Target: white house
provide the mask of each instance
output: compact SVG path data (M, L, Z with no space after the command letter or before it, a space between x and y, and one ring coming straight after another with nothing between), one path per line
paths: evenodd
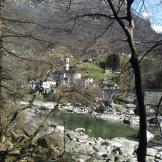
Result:
M42 83L43 93L47 94L51 92L52 88L54 88L56 86L56 82L54 81L45 81Z

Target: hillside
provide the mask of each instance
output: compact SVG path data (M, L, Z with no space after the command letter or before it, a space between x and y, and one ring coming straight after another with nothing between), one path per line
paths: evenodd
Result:
M6 14L12 18L16 17L24 21L23 17L25 16L27 21L35 21L42 26L37 25L31 30L33 34L37 37L45 40L49 42L48 48L55 48L60 46L64 46L70 49L73 53L78 54L78 53L83 54L87 53L91 48L95 49L95 54L97 55L103 53L105 50L109 53L117 52L121 53L124 52L129 53L126 43L119 40L125 39L122 31L117 23L113 23L106 31L103 36L101 36L111 21L103 18L97 17L89 17L79 18L75 21L74 17L81 14L96 13L105 14L109 14L110 10L107 6L106 8L104 3L99 4L99 0L92 1L88 1L76 0L72 3L69 10L67 10L68 3L64 0L58 2L48 0L48 4L44 1L39 1L39 3L35 3L35 1L21 1L16 1L12 6L6 5ZM156 38L161 39L162 36L152 30L151 26L148 20L142 18L134 14L135 20L135 38L137 42L143 42L147 42ZM139 43L138 48L139 50L144 47L144 46ZM97 37L101 37L100 38L96 40ZM23 10L23 14L21 11ZM19 11L21 14L20 16Z
M55 60L55 52L60 55L73 55L75 59L75 62L79 62L83 60L87 57L94 58L99 55L103 55L105 56L112 53L116 53L120 54L124 53L129 54L129 49L126 42L120 40L125 40L124 34L118 24L114 22L102 36L102 34L106 28L106 27L110 25L111 21L107 19L96 17L86 17L80 18L74 21L74 17L81 14L92 13L100 13L109 14L110 10L104 4L98 5L100 0L90 1L75 0L71 5L71 13L69 8L67 12L67 4L65 0L57 2L48 0L48 4L44 1L20 1L17 0L13 1L8 1L5 6L5 17L15 20L19 22L10 21L6 21L7 28L5 28L5 35L10 35L4 39L4 47L14 52L14 55L7 53L4 58L4 67L9 70L9 75L14 78L14 82L18 82L23 83L36 78L42 78L51 67L54 68L59 65L56 58ZM152 30L151 26L148 20L140 17L134 14L135 20L135 39L137 43L136 46L141 55L153 44L148 41L158 40L162 39L161 35ZM80 71L84 76L88 74L95 79L99 80L103 78L107 79L111 78L104 75L103 70L95 65L90 65L84 62L81 66L86 66ZM147 68L142 68L144 74L143 77L146 84L150 82L149 86L157 79L156 72L160 74L159 70L154 73L153 69L157 69L156 64L153 62L155 68L151 69ZM151 60L154 56L161 57L160 49L152 52ZM17 59L16 55L27 59ZM155 76L147 77L151 72ZM31 37L26 37L25 34L33 36ZM13 56L12 59L6 56ZM37 62L29 60L37 60ZM22 33L24 34L21 38ZM6 42L12 42L10 43L5 43ZM16 32L17 38L15 35Z
M102 70L99 66L95 65L97 64L84 62L82 63L81 63L77 65L77 69L79 70L82 75L82 77L91 77L97 81L102 80L100 79L104 79L108 80L106 79L111 79L111 78L110 74L109 76L105 74L103 68Z

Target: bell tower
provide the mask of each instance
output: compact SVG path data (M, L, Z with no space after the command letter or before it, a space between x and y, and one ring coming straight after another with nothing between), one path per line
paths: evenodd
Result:
M69 70L69 59L70 58L66 57L64 59L65 66L65 70Z

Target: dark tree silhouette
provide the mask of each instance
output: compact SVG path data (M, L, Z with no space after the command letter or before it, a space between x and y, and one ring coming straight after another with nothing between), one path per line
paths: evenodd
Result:
M134 17L132 11L132 5L134 1L135 0L127 0L125 1L121 0L117 1L108 0L104 1L107 2L109 11L108 14L96 13L83 14L81 15L76 16L76 18L91 17L96 17L110 19L114 21L112 22L117 22L125 35L126 39L124 40L122 39L121 41L126 41L128 45L130 50L131 56L129 61L132 67L134 74L134 82L138 107L139 109L139 115L140 119L139 128L139 143L137 151L137 158L139 162L145 162L146 160L147 137L146 130L147 129L146 124L146 111L144 103L144 95L143 91L142 82L141 72L140 65L141 59L139 59L138 53L136 47L136 42L134 36L134 31L135 27L134 22ZM147 55L147 51L144 56Z
M108 55L106 61L106 66L112 69L113 70L115 70L119 67L120 63L120 58L118 54L110 54L112 55Z
M131 53L131 55L130 62L134 71L135 79L135 86L137 101L139 109L140 122L139 135L139 145L137 151L137 157L139 162L143 162L146 161L146 150L147 146L146 121L146 111L144 103L144 94L142 88L141 70L140 69L138 55L136 49L134 37L134 23L132 15L131 7L134 1L135 0L127 0L126 3L126 12L125 21L126 19L127 23L120 18L117 11L114 6L111 0L107 0L108 3L111 9L116 20L119 24L125 33L127 38L127 40Z
M0 109L2 105L1 106L2 100L2 91L1 93L2 86L1 88L2 84L2 77L3 79L2 74L2 62L3 48L2 33L3 35L2 29L3 31L3 22L2 18L3 10L3 0L0 0Z

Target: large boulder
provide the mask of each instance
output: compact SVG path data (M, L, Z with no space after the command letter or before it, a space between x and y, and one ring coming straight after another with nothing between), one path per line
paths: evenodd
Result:
M36 142L38 146L40 146L44 148L49 148L55 151L56 152L58 153L56 154L61 154L64 150L64 140L63 136L59 136L61 135L55 133L51 133L51 134L43 136L39 138L38 138Z
M27 110L22 110L24 111L19 112L17 116L15 122L16 120L17 125L20 126L30 123L32 120L34 115L36 115L32 112Z
M79 154L88 155L94 154L95 152L93 148L94 147L85 143L81 143L77 148L75 148Z
M146 161L149 162L155 162L154 157L150 156L146 156Z
M147 153L145 153L149 156L154 156L152 157L157 156L155 155L159 152L155 149L153 148L147 148Z
M136 108L136 105L131 103L127 104L126 103L126 107L129 109L132 108Z
M162 160L162 151L158 153L157 153L155 157L156 159L161 160Z
M130 140L123 138L122 138L116 137L118 138L113 138L111 141L111 143L112 147L114 143L114 145L119 147L122 154L125 155L132 155L134 153L135 149L135 148L138 144L138 142Z
M147 142L151 141L154 137L153 133L152 135L148 130L147 133Z

